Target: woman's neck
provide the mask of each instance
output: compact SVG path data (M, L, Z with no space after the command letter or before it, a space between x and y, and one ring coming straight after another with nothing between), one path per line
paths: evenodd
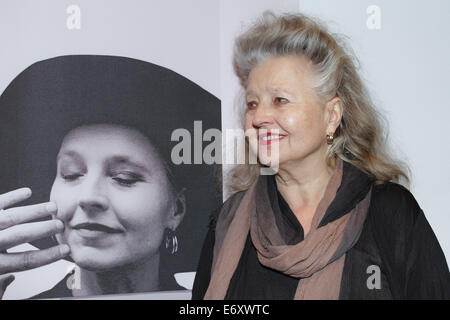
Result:
M159 290L159 255L144 259L137 262L120 267L105 271L91 271L86 269L80 268L80 289L72 289L72 293L74 297L90 296L110 294L117 294L155 291Z
M325 154L318 157L309 157L297 162L292 162L281 166L275 177L278 189L283 197L291 208L295 208L311 206L316 206L320 201L323 196L324 192L333 173L336 165L335 158L332 162L332 168L327 166Z

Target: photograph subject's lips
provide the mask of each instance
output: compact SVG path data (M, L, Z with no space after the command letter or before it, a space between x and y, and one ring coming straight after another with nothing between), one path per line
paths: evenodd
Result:
M83 237L91 238L102 237L113 234L116 234L123 233L123 230L105 225L103 224L92 222L87 222L83 223L77 224L71 228L77 232L77 233Z

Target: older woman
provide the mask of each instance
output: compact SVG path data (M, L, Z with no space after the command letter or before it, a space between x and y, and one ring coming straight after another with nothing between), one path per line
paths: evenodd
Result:
M173 278L173 272L194 271L201 241L201 227L191 232L204 217L195 213L217 207L219 191L212 187L215 165L174 165L171 159L173 130L180 128L192 131L195 120L202 120L204 129L220 127L220 103L218 99L189 80L169 70L147 62L122 57L74 55L54 58L39 62L26 69L10 84L0 98L0 149L5 151L0 156L2 170L0 184L0 235L0 275L38 267L63 258L75 262L78 286L72 286L70 282L73 277L70 273L54 287L34 298L45 298L143 292L182 289ZM7 249L29 241L42 250L9 253ZM3 289L14 278L3 276ZM28 187L5 193L20 186ZM17 206L25 200L29 201L25 205ZM53 220L35 221L49 217Z
M420 207L410 192L397 182L402 178L407 182L408 178L402 166L391 158L385 148L379 117L358 74L350 53L316 21L303 15L266 15L235 41L234 67L245 93L246 104L244 129L258 137L256 145L250 141L250 151L258 154L260 164L237 167L233 175L235 192L214 215L204 244L193 292L193 299L377 299L450 298L449 270L442 250ZM265 165L276 169L276 175L260 175L260 168Z

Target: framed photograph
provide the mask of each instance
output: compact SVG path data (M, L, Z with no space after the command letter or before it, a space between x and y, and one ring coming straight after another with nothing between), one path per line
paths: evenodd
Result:
M137 294L141 298L151 291L153 298L168 297L167 292L175 292L175 297L188 298L211 213L222 204L221 165L221 104L217 97L219 73L213 72L218 65L218 43L215 39L218 20L219 4L201 0L196 8L178 0L175 5L160 1L142 1L132 5L116 1L80 1L75 5L66 3L17 1L1 4L2 20L12 32L5 38L4 64L12 67L3 74L0 101L0 163L1 167L0 194L16 191L16 201L7 207L16 209L17 217L28 214L26 220L1 226L12 232L6 243L8 257L6 269L14 274L15 279L4 294L4 299L88 297L107 295ZM26 237L19 246L11 246L17 237ZM50 264L43 264L49 260L58 260ZM212 40L205 46L204 38ZM40 265L29 271L21 270Z

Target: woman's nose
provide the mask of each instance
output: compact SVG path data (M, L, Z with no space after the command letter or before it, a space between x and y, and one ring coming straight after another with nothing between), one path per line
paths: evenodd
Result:
M274 112L273 108L271 107L270 103L265 102L261 102L256 109L254 114L253 116L252 123L253 127L258 128L260 128L270 124L273 122Z
M106 187L104 182L101 177L90 177L88 176L83 182L80 186L80 189L78 205L87 213L93 213L106 211L109 207L109 203L108 198L106 192Z

